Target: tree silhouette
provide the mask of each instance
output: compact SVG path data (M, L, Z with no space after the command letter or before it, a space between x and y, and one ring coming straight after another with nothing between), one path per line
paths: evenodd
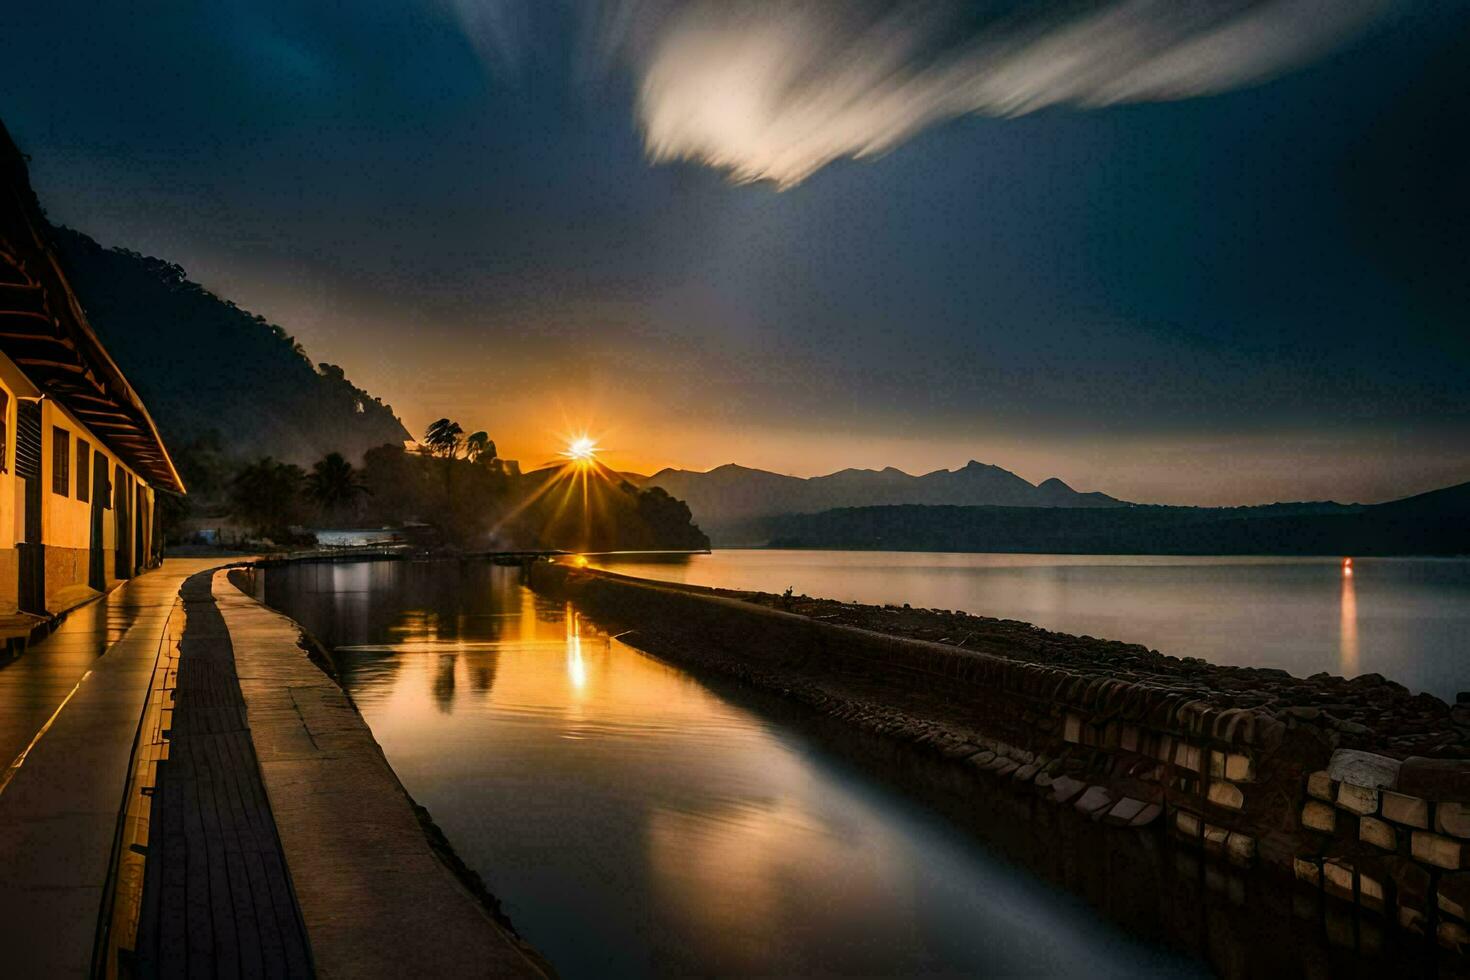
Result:
M452 459L458 455L462 442L463 430L460 424L447 418L442 418L430 424L425 433L424 444L429 447L432 454Z
M258 534L279 541L290 540L290 525L301 517L301 488L305 475L300 467L280 462L269 456L243 467L232 480L229 489L229 498L233 516Z
M363 495L369 492L355 467L339 453L332 452L314 464L312 471L306 478L305 487L307 497L329 514L337 513L351 506Z
M472 462L484 457L487 461L496 459L497 452L495 444L484 430L470 434L465 441L465 458Z

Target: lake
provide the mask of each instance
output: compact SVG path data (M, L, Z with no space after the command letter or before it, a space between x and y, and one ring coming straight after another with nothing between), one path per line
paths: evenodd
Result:
M334 649L341 678L407 789L433 816L462 858L482 875L519 930L567 977L720 975L1009 976L1200 976L1205 963L1124 933L1078 898L1007 861L944 816L844 756L799 720L737 688L712 686L602 634L570 608L539 599L519 584L519 570L474 562L402 562L293 565L266 570L261 595ZM1096 867L1101 889L1139 897L1142 920L1153 923L1172 890L1154 879L1125 890L1118 882L1146 859ZM1067 855L1065 874L1076 878L1088 860ZM1203 928L1180 929L1193 944ZM1039 848L1060 854L1046 836Z
M1470 559L1355 559L1349 575L1338 558L1188 557L755 550L718 550L710 554L677 557L595 559L606 568L630 575L733 589L796 593L855 602L903 604L1027 621L1052 630L1139 643L1171 655L1198 657L1221 664L1279 667L1303 677L1320 671L1347 676L1377 672L1416 691L1427 691L1453 703L1458 691L1470 690Z

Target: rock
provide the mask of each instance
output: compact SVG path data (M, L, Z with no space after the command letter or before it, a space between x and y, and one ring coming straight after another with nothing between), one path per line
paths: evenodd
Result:
M1121 825L1130 823L1144 809L1147 804L1143 801L1129 797L1125 797L1116 803L1107 811L1105 818L1107 822Z
M1080 793L1085 788L1085 784L1068 776L1058 776L1053 779L1050 785L1053 801L1060 804L1068 802Z
M1164 810L1160 804L1147 804L1130 822L1130 826L1135 827L1141 827L1146 826L1158 818Z
M1447 914L1463 921L1470 921L1470 892L1470 872L1442 875L1437 891L1437 898L1440 909Z
M1403 761L1396 789L1403 793L1432 800L1470 803L1470 759L1432 759L1414 756Z
M1378 811L1379 801L1379 791L1345 782L1338 785L1337 803L1339 807L1360 815L1374 814Z
M1452 921L1446 920L1440 922L1437 931L1437 937L1441 946L1463 954L1470 945L1470 931L1465 926Z
M1351 866L1336 859L1325 861L1323 867L1324 887L1329 893L1341 898L1351 901L1353 897L1353 883L1354 873Z
M1307 802L1302 809L1301 818L1302 826L1308 829L1330 834L1335 829L1336 811L1331 807L1321 802L1313 800Z
M1464 848L1459 841L1424 831L1413 831L1411 841L1411 853L1416 860L1449 870L1460 870Z
M1112 798L1104 787L1095 785L1089 787L1074 804L1075 808L1084 813L1092 815L1098 814L1112 804Z
M1400 793L1386 790L1381 792L1381 803L1382 815L1387 819L1399 824L1420 829L1428 829L1428 804L1425 800Z
M1363 816L1359 822L1359 839L1387 851L1395 851L1397 847L1397 834L1391 825L1386 822L1370 816Z
M1401 765L1400 761L1386 756L1357 750L1339 749L1333 753L1327 770L1331 779L1369 789L1395 788Z
M1240 788L1227 781L1217 780L1210 783L1207 796L1210 802L1218 806L1236 810L1242 809L1244 805L1244 798Z
M1255 858L1255 840L1247 835L1232 831L1227 836L1225 848L1228 859L1233 863L1242 867L1248 867Z
M1470 805L1452 802L1441 802L1435 808L1435 820L1436 828L1440 833L1462 838L1470 838Z

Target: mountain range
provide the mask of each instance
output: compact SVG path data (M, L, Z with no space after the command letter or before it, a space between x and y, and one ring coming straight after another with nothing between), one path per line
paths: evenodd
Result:
M1383 504L1291 503L1225 508L1137 505L1120 508L1062 508L1046 511L1028 507L885 506L838 508L815 514L781 516L768 521L772 546L828 549L1085 554L1336 555L1470 555L1470 482Z
M1103 493L1078 492L1056 477L1036 485L1003 468L972 460L961 469L936 471L916 476L892 467L880 470L848 469L823 476L802 478L731 464L703 472L667 468L645 479L644 486L657 486L688 504L696 522L720 544L761 543L769 534L769 520L779 515L815 513L835 508L892 505L981 505L1041 508L1112 508L1128 504Z

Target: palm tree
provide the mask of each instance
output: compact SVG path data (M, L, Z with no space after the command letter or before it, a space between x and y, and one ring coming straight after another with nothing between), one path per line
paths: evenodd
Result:
M461 445L463 431L461 425L447 418L442 418L430 424L425 433L424 444L428 446L433 454L452 459L457 456Z
M306 479L306 495L328 513L334 513L354 503L362 495L370 492L369 488L363 483L356 468L339 453L333 451L315 464Z
M490 440L486 432L482 430L471 434L465 441L465 454L467 459L473 462L483 457L488 460L494 460L497 454L494 442Z
M299 491L305 474L299 467L266 457L241 468L230 483L229 496L233 516L260 535L280 541L286 541L290 535L289 527L297 518L300 507Z

